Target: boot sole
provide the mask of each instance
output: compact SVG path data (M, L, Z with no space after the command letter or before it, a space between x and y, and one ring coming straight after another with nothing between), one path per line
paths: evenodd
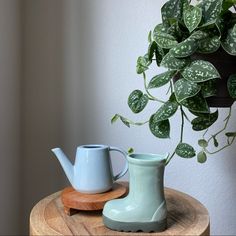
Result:
M126 222L116 221L112 220L107 217L103 215L103 221L104 225L113 230L119 231L130 232L140 232L138 231L147 232L160 232L166 230L167 226L167 219L161 221L149 222Z

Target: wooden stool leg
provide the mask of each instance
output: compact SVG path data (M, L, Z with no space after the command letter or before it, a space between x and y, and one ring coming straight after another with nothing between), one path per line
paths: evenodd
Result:
M77 211L79 210L71 208L64 206L64 211L67 215L71 216L79 212Z

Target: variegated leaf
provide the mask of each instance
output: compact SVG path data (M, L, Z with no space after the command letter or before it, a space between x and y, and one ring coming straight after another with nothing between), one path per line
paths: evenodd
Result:
M208 97L215 96L217 93L217 79L211 79L213 80L209 80L204 82L199 83L200 87L201 85L201 90L203 97L207 98Z
M202 39L208 38L208 33L205 32L201 30L198 30L194 32L188 37L193 40L199 40L197 41L202 40L204 40Z
M157 88L162 86L166 84L172 79L176 72L175 70L170 70L155 76L151 79L148 85L148 89Z
M165 55L164 49L163 49L160 47L158 45L155 51L155 57L157 65L158 66L160 66L161 62Z
M190 33L195 29L196 29L200 22L201 22L202 16L202 9L196 6L194 7L190 7L185 10L183 14L184 18L184 22Z
M162 23L157 25L156 25L153 31L153 38L156 34L157 35L160 33L167 33L168 27L164 25Z
M204 116L200 116L193 119L191 123L192 125L192 129L196 131L201 131L206 129L210 127L218 118L218 109L217 111L213 113L205 114Z
M154 35L153 37L159 47L160 46L162 48L169 49L176 45L178 43L174 36L171 35L166 33L159 32L159 33Z
M198 5L200 6L202 10L202 14L204 25L207 25L215 23L221 12L222 6L222 0L204 0Z
M145 94L143 94L143 92L139 90L135 90L129 95L128 100L128 105L130 108L134 113L138 113L142 111L145 107L147 105L148 101L149 100L147 95Z
M215 52L219 49L221 42L220 43L220 38L217 36L213 36L215 37L208 38L200 41L198 45L198 49L197 51L201 53L211 53Z
M181 104L186 107L190 110L194 112L207 113L209 113L209 108L207 103L205 99L200 92L198 94L192 97L190 97L182 101Z
M151 64L151 61L149 59L149 55L147 54L144 56L137 57L139 58L137 60L136 71L139 75L140 74L147 70L149 65Z
M230 95L233 99L236 99L236 74L232 75L231 75L228 80L227 83L228 90Z
M185 158L191 158L195 156L196 154L194 148L190 145L186 143L179 143L178 146L177 146L175 151L178 156Z
M179 26L179 22L178 21L174 23L168 28L167 33L172 35L173 36L177 39L180 39L182 36L182 32Z
M169 138L170 132L170 125L169 120L157 121L154 119L154 115L152 115L149 121L149 127L152 134L158 138Z
M178 108L178 103L176 102L168 101L162 105L157 111L154 115L153 118L154 121L156 122L166 120L170 118L170 117L174 115Z
M203 82L212 79L216 78L220 78L220 76L217 70L216 69L210 62L201 60L197 60L195 61L194 61L187 67L183 70L182 74L184 78L190 81L195 82Z
M184 79L179 79L179 80L175 82L174 86L175 94L176 98L179 103L188 98L191 97L195 96L200 91L201 87L196 83L188 81Z
M236 56L236 23L233 28L229 29L228 32L227 36L221 43L221 44L225 51L231 55L232 55Z
M188 0L169 0L163 5L161 9L162 17L162 21L163 21L165 25L169 25L170 20L173 19L180 19L182 18L182 14L183 10L188 4Z
M189 38L187 39L173 47L170 51L175 57L182 58L187 57L191 55L197 50L198 46L198 45L197 41Z
M168 52L164 57L161 63L161 67L162 66L169 69L176 70L180 70L187 66L188 65L190 61L189 58L177 58L170 52Z

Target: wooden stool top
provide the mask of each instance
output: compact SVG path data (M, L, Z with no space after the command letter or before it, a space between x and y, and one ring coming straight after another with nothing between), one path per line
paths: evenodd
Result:
M159 233L129 233L113 231L105 227L102 220L102 211L81 211L72 216L68 216L64 211L60 196L61 192L54 193L38 202L31 211L30 220L30 235L133 235L153 235L151 236L160 235L209 235L210 228L209 215L207 210L200 202L188 195L178 191L169 188L165 188L165 194L167 203L168 215L168 228L166 231Z

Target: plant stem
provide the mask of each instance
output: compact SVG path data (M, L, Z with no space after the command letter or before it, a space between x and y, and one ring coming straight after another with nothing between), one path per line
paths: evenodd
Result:
M180 106L181 114L181 134L180 143L184 142L183 141L183 137L184 123L184 113L183 108L184 107Z
M144 122L135 122L129 119L125 118L125 119L129 124L134 125L141 126L149 122L149 120Z
M203 140L205 136L208 131L208 130L207 128L203 135Z
M221 133L226 129L231 116L232 108L231 106L229 109L229 112L226 118L225 119L225 124L223 128L209 138L207 142L209 143L213 138L214 137L215 137Z
M145 90L147 94L148 95L150 100L157 101L161 103L166 103L162 100L158 99L152 95L150 93L148 90L146 81L147 81L145 72L143 72L144 84Z
M183 142L183 137L184 123L184 112L182 106L180 106L181 116L181 129L180 140L178 144ZM167 158L165 165L168 165L170 161L174 156L176 153L176 147L175 150L172 154L172 155Z
M170 80L170 82L171 94L173 93L173 87L172 80Z
M169 156L166 160L165 165L167 166L172 158L173 158L176 152L174 151L171 156Z
M229 109L229 112L227 116L224 121L225 121L225 123L224 127L220 130L214 135L213 135L209 138L207 142L209 143L213 137L215 137L224 131L227 127L231 116L232 108L231 106ZM233 137L232 140L225 145L219 149L213 152L208 151L205 147L205 151L209 154L215 154L223 150L231 145L234 141L236 137Z
M215 154L221 151L230 146L232 146L230 145L234 142L235 138L234 136L231 141L232 142L230 142L226 145L219 149L213 152L208 151L205 147L205 151L209 154Z

